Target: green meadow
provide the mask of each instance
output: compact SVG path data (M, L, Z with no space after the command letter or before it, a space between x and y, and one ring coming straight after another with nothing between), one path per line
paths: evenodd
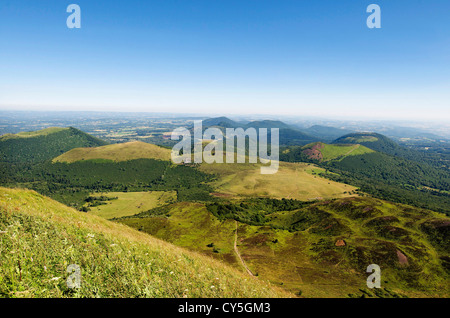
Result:
M85 207L90 208L89 213L95 215L103 217L107 219L115 218L137 214L143 211L155 208L159 206L175 202L177 198L176 191L149 191L147 192L123 192L91 193L90 198L93 198L93 203L86 203ZM104 198L108 200L102 200Z

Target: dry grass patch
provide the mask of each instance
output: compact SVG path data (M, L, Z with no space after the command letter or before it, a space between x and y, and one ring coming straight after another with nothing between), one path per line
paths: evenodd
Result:
M82 160L87 160L100 159L116 161L124 161L138 159L146 159L171 160L171 150L151 144L138 141L116 144L115 144L92 148L79 148L73 149L59 156L52 161L55 162L62 162L71 163Z

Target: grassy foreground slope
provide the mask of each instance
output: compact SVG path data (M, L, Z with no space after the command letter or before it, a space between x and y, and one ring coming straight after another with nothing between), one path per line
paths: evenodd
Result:
M123 161L146 158L146 159L169 160L171 159L171 150L154 145L138 141L109 145L93 148L79 148L73 149L61 155L53 160L53 162L61 162L72 163L77 161L95 159L101 159L117 161Z
M272 287L267 283L257 279L252 279L237 271L210 258L179 248L123 225L114 223L99 217L82 213L38 194L34 191L0 188L0 257L1 262L0 283L0 297L289 297L293 295ZM66 267L72 263L81 267L81 289L67 289L66 280L69 275Z

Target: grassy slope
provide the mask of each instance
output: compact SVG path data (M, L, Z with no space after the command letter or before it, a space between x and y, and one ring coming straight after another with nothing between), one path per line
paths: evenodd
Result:
M391 155L398 156L411 159L418 159L422 156L418 155L422 152L405 148L401 146L397 143L391 139L381 134L367 132L369 133L352 133L341 137L332 142L335 144L353 144L358 143L376 151L385 153Z
M99 159L103 159L117 161L122 161L145 158L164 160L171 160L171 153L170 149L163 148L155 145L137 141L133 142L129 142L125 143L108 145L94 148L79 148L73 149L61 155L53 160L53 162L64 162L71 163L82 160Z
M166 210L170 217L163 214L150 217L145 217L146 213L142 213L137 217L129 217L120 219L120 222L140 230L148 233L177 245L199 251L213 257L224 260L233 265L238 265L237 260L233 252L233 241L235 225L233 220L220 221L205 209L204 204L196 203L181 202L170 205ZM218 249L221 253L215 253L213 247L208 247L209 243L214 243L214 248Z
M373 142L377 142L378 140L378 138L377 137L372 135L369 133L367 134L361 133L359 134L355 134L351 136L346 137L346 136L339 138L339 142L346 143L358 143Z
M255 164L202 164L199 169L204 172L218 175L218 180L212 183L212 185L216 192L222 195L233 197L249 197L253 196L277 198L291 198L301 200L309 200L319 198L337 198L351 195L343 192L351 192L357 188L336 182L317 176L311 175L310 170L315 166L310 164L300 163L290 163L280 162L280 166L278 172L274 174L261 174L259 165Z
M286 222L307 233L310 241L314 246L308 253L323 264L327 264L355 270L362 269L370 263L379 264L382 268L384 285L413 296L433 296L448 297L450 292L448 259L449 243L448 239L449 218L434 212L372 198L348 198L327 202L319 202L299 212L289 212L284 215L276 215L272 220L271 224L278 225ZM408 261L407 265L402 265L397 254L398 250L407 256ZM334 244L339 238L346 242L346 247L338 247Z
M313 264L303 252L307 247L308 242L298 236L286 231L273 230L267 227L253 226L239 223L238 230L238 240L237 245L246 263L255 274L293 292L304 291L303 296L310 297L336 297L345 295L342 291L349 293L356 289L352 286L340 286L337 291L335 287L322 289L318 286L309 286L310 282L306 277L302 279L303 274L299 274L299 266L310 269L311 274L316 273L314 280L316 285L327 280L322 273L326 269L317 264ZM145 217L145 212L135 217L121 218L119 222L153 235L177 245L191 249L222 260L240 270L245 271L233 250L235 230L235 221L231 220L220 221L207 211L203 204L195 203L177 203L169 207L166 215ZM269 240L279 239L280 244L270 244ZM354 275L348 275L347 279L355 280ZM261 241L261 235L266 236Z
M303 200L319 198L329 198L344 197L351 194L345 193L356 189L354 187L312 175L306 170L306 165L302 164L280 163L280 169L276 174L268 175L261 174L260 164L232 164L225 163L221 164L203 164L199 166L200 171L217 175L218 179L210 185L221 195L240 197L253 196L264 196L276 198L293 198ZM153 145L140 142L129 142L131 143L109 145L95 148L82 148L74 149L54 159L54 162L73 162L91 159L113 160L118 161L145 158L166 159L170 158L170 150Z
M374 152L374 151L366 147L359 144L353 145L335 145L325 144L325 147L320 150L322 154L325 161L337 159L341 160L342 159L348 156L360 155L362 154Z
M212 259L174 246L120 224L113 223L102 218L78 212L33 191L0 188L0 250L2 271L0 273L0 295L4 297L192 297L288 297L292 295L274 288L260 280L248 278L239 272ZM66 269L69 264L78 264L81 268L81 288L77 290L70 290L66 287L65 280L68 276Z
M70 129L68 128L54 127L51 127L36 131L25 132L21 132L16 134L7 134L1 137L0 140L13 139L23 138L27 138L41 136L45 136L54 133Z
M365 272L367 265L374 263L382 268L382 287L393 292L391 296L405 295L413 297L449 297L449 272L444 269L448 260L448 218L433 212L371 198L346 198L333 201L322 201L296 211L273 213L267 226L255 226L239 223L238 234L238 248L248 267L262 278L296 293L301 290L304 297L344 297L349 294L361 295L361 290L368 291L365 285L367 276ZM243 270L232 251L234 228L232 219L220 222L211 215L201 203L177 203L169 207L163 215L143 214L118 220L128 225L184 247L188 247L223 260ZM408 259L408 265L401 265L396 251L401 251ZM341 239L345 241L346 246L335 246L336 241ZM390 295L383 289L384 297ZM208 247L208 243L214 243L214 247ZM283 226L294 231L283 230Z
M90 194L95 197L104 196L111 198L116 198L118 199L104 202L107 204L91 207L90 208L89 214L93 214L108 219L132 215L176 201L176 191L149 191L147 192L119 192L97 193Z
M318 145L317 149L322 155L322 161L338 160L342 160L344 158L348 156L352 156L365 154L374 152L374 151L366 147L359 144L338 144L338 145L319 142L320 143L315 143L304 146L302 149L307 149L311 148L316 145Z

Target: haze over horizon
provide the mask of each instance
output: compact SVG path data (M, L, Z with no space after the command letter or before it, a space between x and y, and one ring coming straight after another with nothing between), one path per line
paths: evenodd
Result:
M382 29L368 29L366 8L372 1L275 1L148 1L75 1L81 8L82 29L68 29L66 25L68 3L49 1L30 2L20 1L3 1L0 5L0 92L0 110L35 110L118 111L226 114L233 115L314 116L327 118L413 120L450 120L450 26L447 22L450 3L443 0L375 1L382 9Z

